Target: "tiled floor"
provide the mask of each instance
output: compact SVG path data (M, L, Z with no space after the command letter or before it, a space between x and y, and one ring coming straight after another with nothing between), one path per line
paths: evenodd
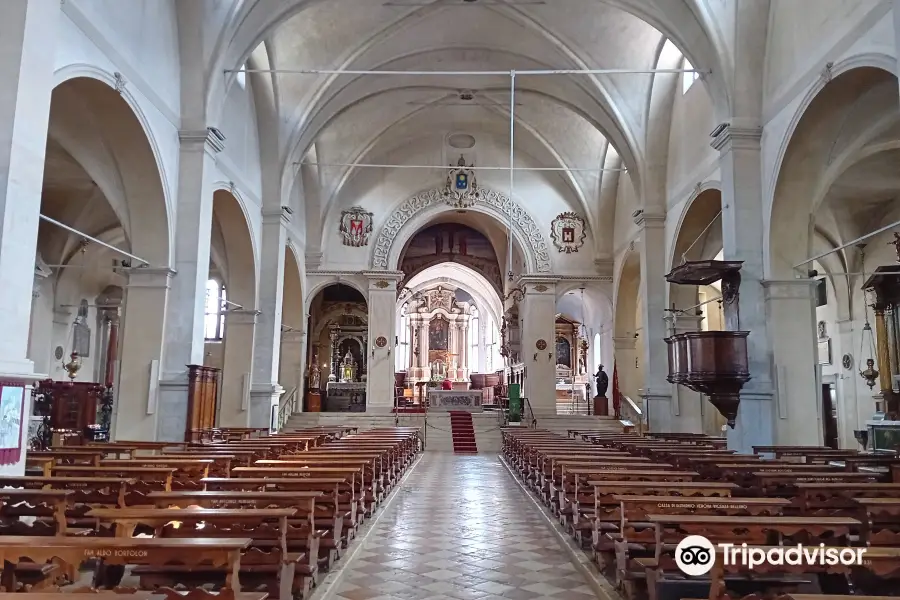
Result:
M426 453L351 562L346 565L346 572L337 589L336 600L531 600L539 599L584 600L595 598L594 593L571 563L533 504L514 481L495 455L464 456L447 453Z

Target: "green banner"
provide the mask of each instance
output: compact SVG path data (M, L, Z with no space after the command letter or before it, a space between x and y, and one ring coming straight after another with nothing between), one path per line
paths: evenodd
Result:
M522 404L520 384L509 384L508 387L509 411L509 422L521 422Z

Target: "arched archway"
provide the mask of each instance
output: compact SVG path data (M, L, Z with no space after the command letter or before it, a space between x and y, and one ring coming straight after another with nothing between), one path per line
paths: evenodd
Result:
M293 248L289 245L285 247L282 313L282 326L279 371L279 384L285 389L287 394L296 393L293 409L302 409L305 392L308 386L304 385L306 374L305 367L306 363L305 356L308 346L308 325L304 305L301 274L296 254Z
M787 422L796 424L813 411L818 415L817 427L811 427L807 418L802 429L781 432L792 439L854 447L853 430L860 429L876 410L874 398L857 373L871 352L861 338L867 311L862 288L869 275L881 265L895 264L896 259L890 245L892 230L866 239L864 275L862 246L848 243L897 221L900 215L895 199L900 183L896 165L900 157L900 115L896 76L880 67L856 64L837 66L837 75L811 92L794 119L794 125L781 157L767 229L767 270L772 281L794 281L790 295L786 284L780 284L770 293L768 312L772 317L772 345L776 365L803 376L786 378L784 393L792 400ZM849 369L840 365L846 355Z
M215 190L213 197L212 242L220 252L210 254L221 256L224 264L218 265L227 293L223 341L224 345L218 418L220 426L243 427L249 426L251 377L254 354L254 341L258 312L257 307L258 295L256 259L252 232L241 201L228 190Z
M65 378L56 355L69 356L77 343L82 362L79 380L112 384L112 415L100 414L105 425L108 417L113 436L131 439L154 439L157 431L156 416L147 410L146 401L155 385L150 366L161 359L172 237L165 184L150 135L130 100L99 78L79 76L64 80L52 91L43 187L41 213L146 261L141 263L63 229L44 221L38 229L38 263L49 265L33 305L29 353L38 369L56 379ZM125 289L124 297L120 300L109 293L112 289Z
M615 299L615 318L614 331L615 365L621 392L637 402L639 389L643 386L643 374L639 357L642 356L640 332L641 328L640 267L640 257L638 252L632 250L626 254L619 271Z

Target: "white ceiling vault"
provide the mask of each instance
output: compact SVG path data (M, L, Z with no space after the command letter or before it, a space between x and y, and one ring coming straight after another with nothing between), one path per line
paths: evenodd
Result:
M472 134L477 140L478 165L505 167L508 163L510 118L510 77L506 75L445 75L297 74L289 70L494 71L549 69L654 69L665 41L669 39L699 68L718 72L716 32L706 25L707 0L236 0L220 41L222 69L238 69L261 44L267 60L263 66L252 60L248 68L274 69L281 72L253 74L253 80L271 86L281 125L278 143L285 189L293 184L300 160L319 162L316 201L322 224L340 208L354 204L395 175L384 169L351 167L347 164L443 164L447 158L440 150L447 135L458 132ZM524 175L521 180L541 178L543 187L559 193L567 209L583 213L593 231L598 222L612 223L614 198L606 197L611 206L598 206L609 146L619 158L611 166L627 168L637 191L640 187L640 171L647 155L649 108L654 79L652 74L516 76L516 167L565 169ZM409 196L440 183L444 172L413 172L387 186L393 195L399 186ZM478 179L507 192L506 172L485 172ZM461 91L474 92L472 100L461 98ZM389 206L402 198L393 197L384 200Z

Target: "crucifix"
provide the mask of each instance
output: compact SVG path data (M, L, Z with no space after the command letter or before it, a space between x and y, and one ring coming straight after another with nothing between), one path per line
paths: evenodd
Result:
M893 242L888 242L888 245L894 246L895 250L897 254L897 261L900 262L900 232L893 232L894 238Z

